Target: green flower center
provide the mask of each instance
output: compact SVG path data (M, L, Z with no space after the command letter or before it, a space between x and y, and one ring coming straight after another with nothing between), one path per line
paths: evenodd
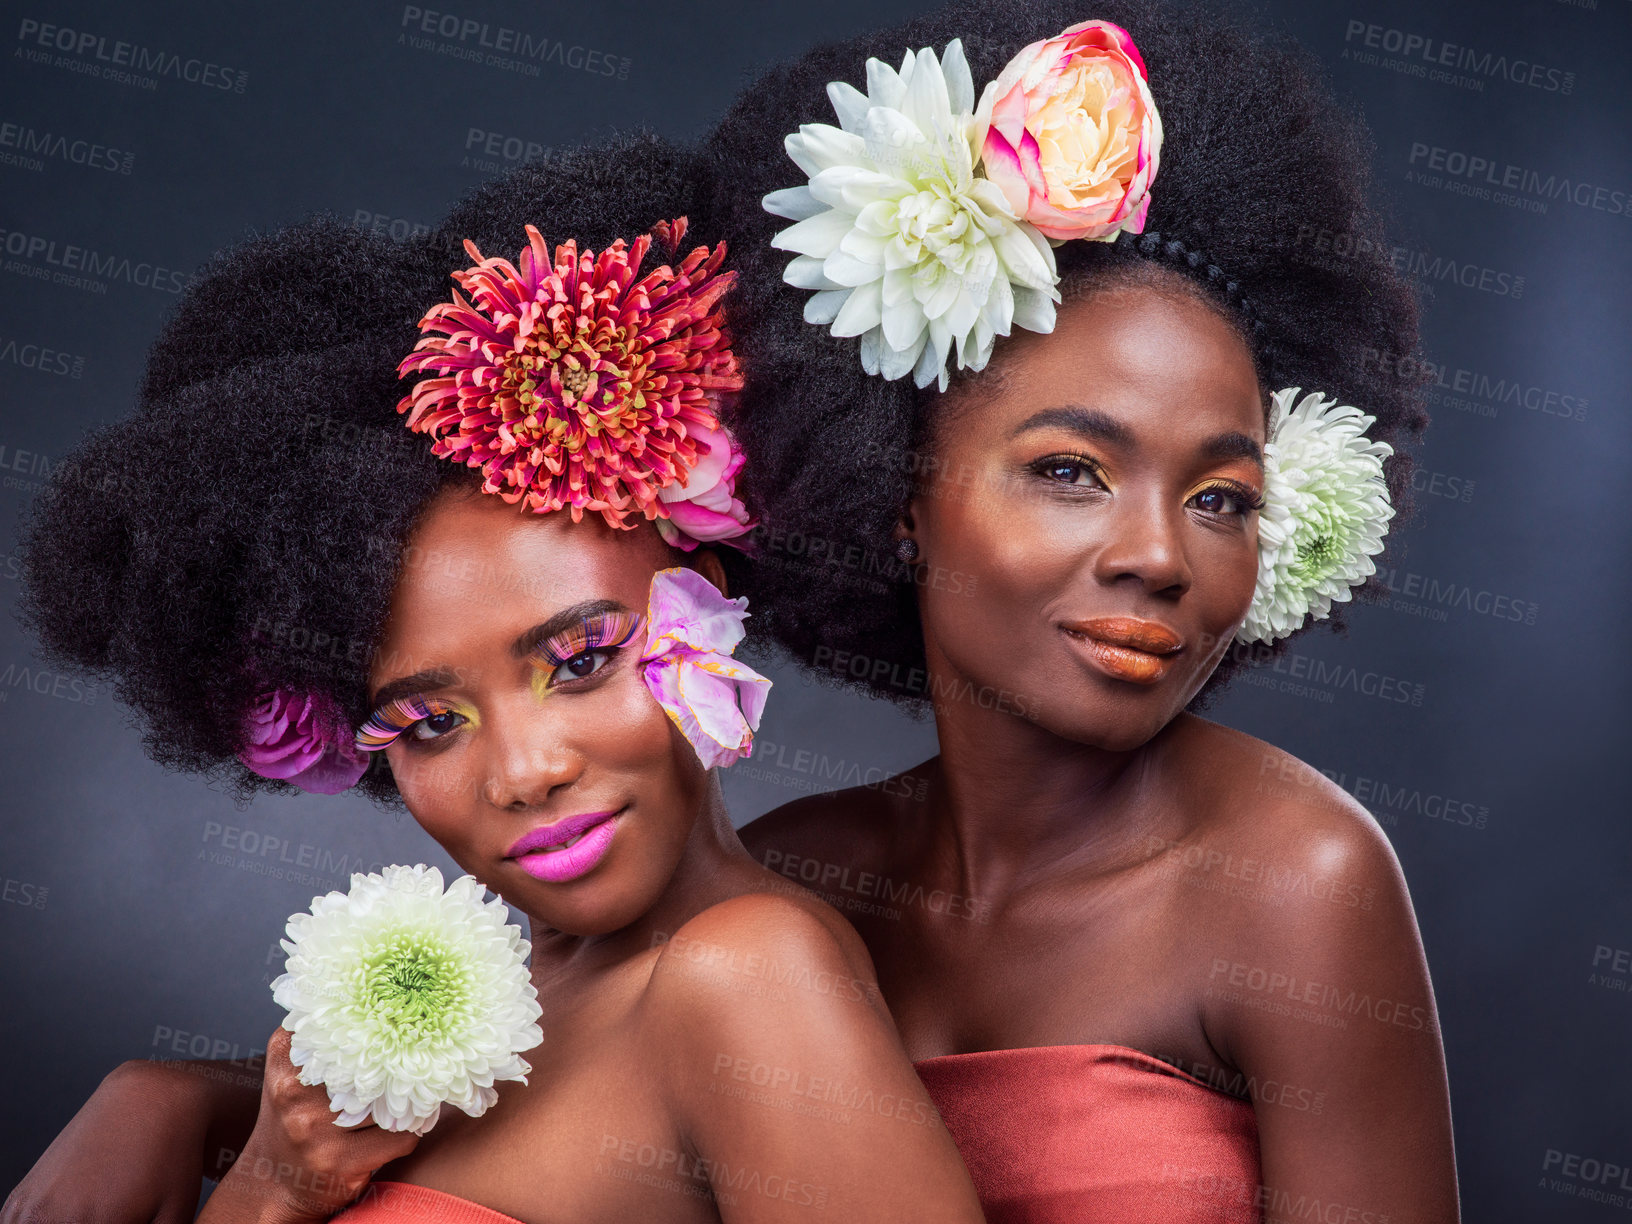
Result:
M470 996L470 982L462 959L445 946L414 931L393 936L364 959L357 972L357 1003L389 1038L402 1043L415 1044L446 1039L461 1026Z
M1324 572L1335 560L1337 551L1336 542L1330 535L1319 534L1308 540L1300 542L1297 547L1298 568L1306 574L1316 576Z

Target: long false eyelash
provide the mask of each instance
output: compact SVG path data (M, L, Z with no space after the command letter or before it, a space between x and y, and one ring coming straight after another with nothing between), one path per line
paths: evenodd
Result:
M640 629L644 619L639 613L625 611L609 611L586 616L575 625L543 641L535 648L533 662L542 669L551 670L586 651L617 649L627 645Z
M438 714L454 712L454 708L446 702L415 695L392 700L378 708L355 734L356 747L363 751L378 751L387 747L420 720Z
M1251 510L1261 510L1265 504L1264 496L1247 485L1232 481L1221 480L1208 483L1196 491L1195 495L1214 490L1221 490L1237 498Z

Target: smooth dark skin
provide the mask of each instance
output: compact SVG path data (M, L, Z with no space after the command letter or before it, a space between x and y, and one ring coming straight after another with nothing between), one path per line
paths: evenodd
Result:
M1205 458L1206 440L1232 432L1265 442L1264 402L1247 348L1232 327L1183 288L1161 284L1102 291L1063 306L1055 334L1014 336L1000 346L1002 367L951 404L936 450L938 479L915 497L897 532L918 542L920 562L975 581L918 584L941 754L905 775L912 784L853 789L791 803L744 828L743 841L763 861L797 877L807 859L958 896L963 904L904 906L898 919L852 911L913 1059L980 1050L1079 1044L1120 1044L1156 1055L1207 1081L1255 1101L1269 1218L1301 1195L1403 1222L1457 1220L1458 1208L1446 1072L1429 977L1405 882L1389 843L1371 816L1340 787L1277 748L1183 711L1221 657L1250 603L1256 569L1256 517L1231 499L1197 491L1220 476L1263 490L1258 460ZM1108 677L1086 664L1061 624L1105 615L1133 615L1174 628L1185 642L1176 669L1153 687ZM1305 1010L1349 1017L1341 1029L1252 1006L1305 990L1310 982L1387 1000L1356 1016L1331 1002ZM1058 419L1026 430L1039 412L1073 405L1100 411L1132 434L1119 444ZM1288 977L1274 990L1231 983L1257 968ZM1073 454L1099 460L1106 480L1070 466ZM1244 877L1255 896L1230 895L1229 885Z
M981 1211L959 1156L910 1065L878 992L867 952L851 927L826 904L755 863L736 838L712 774L649 692L638 665L644 630L624 650L579 657L584 676L544 665L554 687L540 697L525 642L530 630L584 601L612 601L644 615L653 573L682 562L650 525L615 531L598 518L523 513L498 498L460 488L435 499L413 534L416 555L469 560L468 579L435 567L407 567L398 581L371 688L426 669L447 673L412 690L452 701L462 713L420 721L428 740L407 733L385 750L407 808L458 864L528 916L544 1043L528 1053L529 1083L502 1082L497 1104L479 1119L448 1106L427 1136L334 1127L324 1088L299 1085L282 1029L270 1039L262 1102L253 1134L199 1217L206 1223L323 1220L361 1191L371 1175L445 1190L527 1222L722 1221L761 1224L811 1218L979 1222ZM505 856L519 836L572 814L621 812L608 855L579 880L547 884ZM698 551L689 562L718 585L724 575L714 555Z
M792 876L807 862L963 899L947 907L905 906L896 920L851 910L911 1057L1077 1043L1121 1045L1149 1052L1255 1104L1269 1219L1301 1196L1401 1223L1458 1219L1447 1080L1427 967L1403 877L1389 843L1368 813L1339 787L1277 748L1183 711L1225 651L1252 598L1257 517L1203 486L1222 477L1262 490L1261 468L1249 458L1205 458L1203 443L1232 432L1264 444L1264 399L1243 340L1176 280L1098 292L1063 305L1053 335L1016 334L1000 342L993 366L948 408L936 456L940 479L919 491L899 529L919 543L920 564L976 577L975 583L919 583L941 754L893 784L815 797L782 807L741 831L753 855ZM1177 668L1153 688L1110 679L1088 665L1060 623L1120 613L1162 622L1184 638ZM1347 1020L1338 1028L1253 1006L1312 984L1373 1003L1359 1015L1329 1000L1304 1010ZM1132 434L1132 443L1110 443L1064 421L1017 433L1036 413L1075 405L1105 414ZM224 1135L241 1134L242 1090L211 1087L203 1104ZM1074 453L1099 460L1107 482L1053 461ZM1274 991L1231 984L1257 970L1283 976Z

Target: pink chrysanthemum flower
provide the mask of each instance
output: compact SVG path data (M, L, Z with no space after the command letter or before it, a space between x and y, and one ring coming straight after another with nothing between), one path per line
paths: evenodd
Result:
M633 527L624 518L637 512L652 520L670 517L658 491L685 479L709 444L696 433L720 429L713 397L744 385L717 302L735 281L736 272L719 272L726 245L696 247L677 267L661 266L636 279L653 237L644 234L629 248L621 238L601 253L579 252L575 240L556 246L553 266L542 234L530 224L518 267L501 258L485 258L470 240L463 245L477 264L452 276L465 293L430 309L419 324L425 335L399 367L400 374L434 372L399 403L411 429L434 436L433 454L484 469L484 489L541 513L566 507L579 522L585 510L599 511L613 527ZM652 228L672 251L688 225L685 217Z

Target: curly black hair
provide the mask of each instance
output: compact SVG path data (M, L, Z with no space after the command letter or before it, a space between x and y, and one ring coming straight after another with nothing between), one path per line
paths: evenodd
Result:
M1370 143L1362 122L1334 100L1308 54L1208 10L1171 8L1154 0L1101 0L1090 12L1129 30L1146 63L1165 136L1144 234L1108 242L1068 242L1056 251L1066 300L1109 282L1178 283L1215 307L1248 340L1265 392L1293 385L1324 391L1377 417L1368 433L1396 448L1385 470L1399 525L1409 514L1411 444L1428 424L1419 382L1399 375L1419 349L1416 291L1391 265L1380 216L1368 199ZM895 63L905 50L962 42L978 92L1024 45L1062 32L1085 15L1075 0L969 0L884 31L817 48L769 72L743 92L708 143L719 185L718 218L733 243L743 288L732 312L749 381L733 426L750 458L744 481L762 516L758 612L775 638L806 666L820 672L824 660L864 657L876 662L864 677L829 677L911 705L921 699L924 650L913 581L893 556L892 531L913 490L915 456L932 454L940 393L864 373L857 338L838 339L802 318L809 292L782 283L789 254L770 245L787 221L761 208L764 194L806 181L782 145L802 123L835 122L825 91L829 81L861 82L869 56ZM1200 709L1241 668L1287 649L1287 638L1272 646L1232 647L1191 705ZM949 393L981 374L955 374ZM1341 605L1327 623L1343 632Z
M559 152L475 190L433 234L399 244L323 217L252 240L215 257L178 304L150 353L134 416L89 434L59 465L25 521L21 551L22 615L51 660L113 681L116 695L137 713L149 754L168 767L215 775L245 798L256 791L293 789L249 771L237 759L244 717L261 693L278 686L327 694L355 726L368 717L368 676L411 531L428 501L450 482L480 483L471 470L431 456L429 439L407 430L395 408L405 389L395 369L419 338L418 321L428 306L449 296L451 271L470 264L460 239L511 259L526 244L525 224L536 224L551 243L570 238L598 251L619 237L632 241L658 221L693 213L685 245L712 241L700 232L696 156L646 133ZM397 794L388 768L371 768L358 785L373 798L389 801Z

